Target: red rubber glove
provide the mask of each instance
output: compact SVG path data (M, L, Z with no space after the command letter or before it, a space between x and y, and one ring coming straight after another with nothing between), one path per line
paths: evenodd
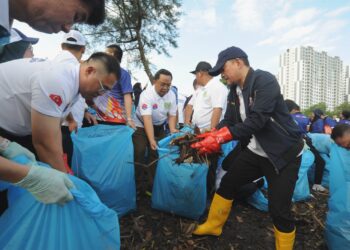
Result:
M220 152L221 147L219 145L227 142L233 139L232 135L228 128L224 127L219 130L217 130L210 132L205 133L197 136L196 138L202 138L204 139L200 141L192 144L191 145L192 148L197 149L199 154L210 154Z

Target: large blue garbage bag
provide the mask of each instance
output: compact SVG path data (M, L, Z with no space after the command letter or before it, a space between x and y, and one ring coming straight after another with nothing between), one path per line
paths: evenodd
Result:
M293 201L299 201L306 200L310 198L310 190L308 178L308 171L313 164L315 158L313 154L310 150L305 150L302 155L302 159L298 174L298 178L293 195Z
M330 149L332 144L332 140L328 134L314 133L308 133L307 135L311 138L312 142L312 145L321 153L325 154L329 154L330 153Z
M43 250L109 249L120 249L120 234L117 214L103 204L90 186L86 183L73 176L69 176L76 188L71 190L74 200L63 206L57 205L46 205L38 201L27 191L21 188L10 185L8 189L9 207L0 218L0 249ZM45 167L49 166L41 164Z
M192 164L188 163L176 164L173 160L179 156L178 147L169 145L169 142L174 138L183 135L183 133L178 133L165 138L158 143L158 152L160 159L158 162L156 173L153 185L152 198L152 208L168 212L193 219L197 220L204 213L206 206L206 179L208 170L208 166L205 164Z
M136 192L134 172L134 165L132 136L133 130L127 126L118 126L98 125L90 127L79 129L77 133L72 133L72 138L74 146L74 150L72 162L72 169L75 175L89 183L96 192L101 200L110 208L116 211L121 216L132 210L136 209Z
M350 151L333 144L331 148L330 159L331 157L330 186L330 198L328 204L329 210L327 214L325 236L327 244L330 250L346 250L350 249L350 177Z

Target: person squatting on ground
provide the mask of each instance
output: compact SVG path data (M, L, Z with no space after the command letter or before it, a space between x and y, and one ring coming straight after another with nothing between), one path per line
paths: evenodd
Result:
M136 163L143 164L147 148L148 164L153 162L158 158L157 147L157 141L165 137L166 124L169 124L170 132L173 133L177 132L176 127L176 121L177 107L175 94L170 89L172 81L172 74L168 70L162 69L155 74L153 85L149 86L141 93L139 103L135 113L135 118L136 130L132 136L134 147L135 174L138 185L143 177L142 167ZM156 163L152 163L147 170L148 179L149 183L146 192L151 190L155 173Z
M242 186L265 175L268 183L269 211L273 221L275 234L276 249L293 249L296 228L291 213L291 203L301 161L301 156L304 144L298 127L289 114L280 91L279 85L275 77L266 71L254 70L250 67L247 54L238 47L230 47L220 52L215 67L209 73L215 76L221 74L231 87L229 95L232 99L227 108L225 119L234 121L233 123L222 128L199 136L203 140L191 145L203 154L209 154L220 151L220 144L236 139L237 140L250 138L250 142L235 159L224 176L211 204L207 220L204 224L199 225L194 231L193 235L221 235L223 226L229 215L235 194Z
M194 70L190 72L195 75L198 87L188 104L186 108L185 117L185 124L191 125L199 128L201 132L209 131L217 126L224 116L226 109L226 103L228 91L226 86L216 78L213 78L208 72L212 67L208 62L203 61L199 62ZM209 170L207 176L207 191L208 195L213 194L215 187L215 183L218 158L218 155L210 155L208 158L210 163L209 166Z
M321 185L325 166L325 162L323 158L321 156L319 152L312 143L312 139L308 136L307 135L307 129L310 123L310 122L309 118L305 115L301 113L300 108L294 101L286 99L285 102L290 113L294 120L298 125L301 132L306 143L315 157L315 169L314 184L312 187L313 190L323 192L327 190Z

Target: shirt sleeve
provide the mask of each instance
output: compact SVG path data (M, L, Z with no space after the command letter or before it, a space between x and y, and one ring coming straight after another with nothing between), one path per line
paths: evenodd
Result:
M35 110L45 115L56 117L62 117L68 105L70 100L69 89L65 83L65 81L70 81L63 76L58 77L59 74L50 70L50 72L41 72L35 75L32 80L32 96L31 107Z
M139 107L140 113L142 116L145 115L152 115L152 106L151 99L148 95L147 97L148 91L145 91L141 93L139 103Z
M215 108L220 108L225 109L225 107L227 103L227 91L224 86L222 86L218 85L223 83L217 83L211 92L211 97L212 107Z
M133 91L132 87L130 74L125 70L121 70L121 78L119 82L121 87L121 90L123 94L132 93Z

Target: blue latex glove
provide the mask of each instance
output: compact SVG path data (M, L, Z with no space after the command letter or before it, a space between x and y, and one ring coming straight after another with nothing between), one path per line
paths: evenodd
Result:
M23 188L30 192L36 199L46 204L57 203L61 205L73 199L73 197L69 190L69 189L74 188L74 184L68 177L65 173L58 171L54 169L43 167L38 166L37 163L30 163L30 169L26 177L24 177L20 182L13 184Z
M7 158L8 159L12 159L20 155L24 155L31 161L36 161L35 156L34 154L27 149L15 142L10 142L10 143L6 149L1 153L3 157Z

